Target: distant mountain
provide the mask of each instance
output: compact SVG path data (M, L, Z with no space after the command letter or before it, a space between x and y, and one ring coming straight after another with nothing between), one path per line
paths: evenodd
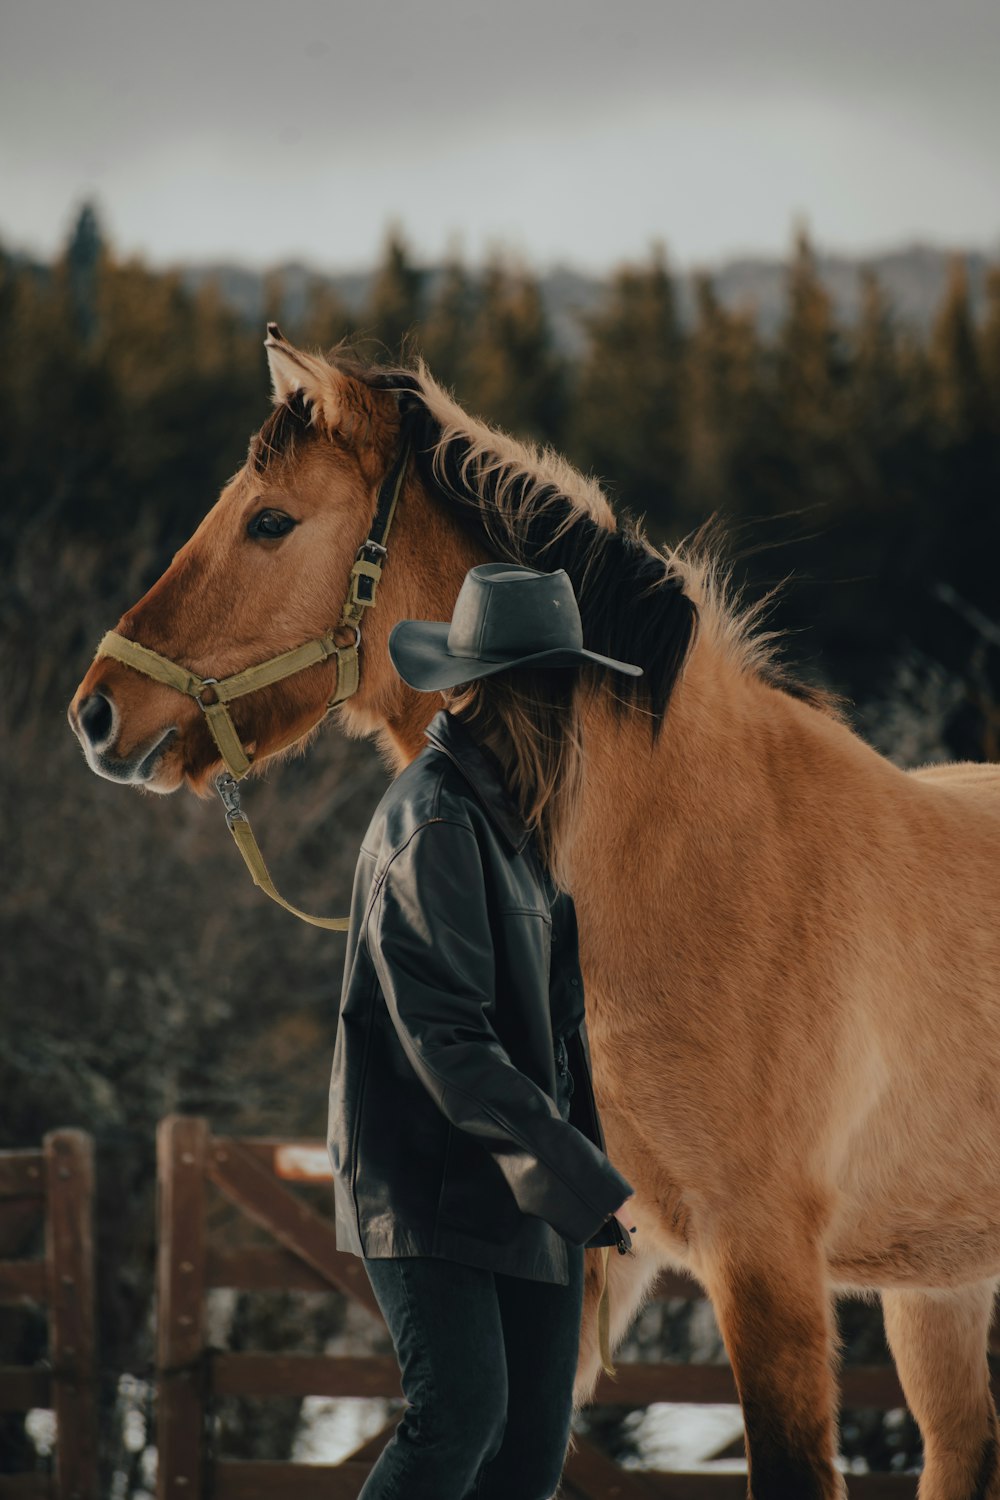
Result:
M948 251L915 244L868 258L817 254L817 266L843 324L856 322L861 306L863 271L873 272L883 287L899 322L923 330L930 324L939 306L952 263L958 259L965 263L974 315L979 316L985 304L985 278L990 259L982 252ZM228 262L181 267L182 280L193 290L211 282L247 322L260 323L280 311L265 304L265 282L277 276L283 289L280 315L293 322L304 312L310 288L318 282L330 288L354 315L362 314L374 272L325 274L299 262L288 262L265 275ZM785 309L787 263L776 259L740 258L708 270L721 301L730 307L755 311L761 332L771 333L780 325ZM587 276L566 267L558 267L540 276L539 286L558 345L571 356L579 353L585 344L587 316L598 310L608 290L608 280ZM694 273L684 271L676 276L681 317L690 322L694 307ZM427 267L427 290L432 296L441 268Z

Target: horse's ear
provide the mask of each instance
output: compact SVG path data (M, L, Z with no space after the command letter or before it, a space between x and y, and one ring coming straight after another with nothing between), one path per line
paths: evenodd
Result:
M299 350L285 340L275 322L267 325L266 349L275 404L283 404L299 393L311 410L313 423L329 432L343 427L348 403L347 378L320 357Z

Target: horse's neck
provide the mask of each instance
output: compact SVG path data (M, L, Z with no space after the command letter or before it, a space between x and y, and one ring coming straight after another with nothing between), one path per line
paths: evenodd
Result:
M772 688L728 658L706 632L698 640L678 684L656 742L640 711L616 717L607 703L595 698L586 721L586 776L582 815L573 848L573 888L582 928L601 934L601 949L613 963L621 954L615 931L631 944L644 932L652 963L667 928L692 923L700 911L735 912L749 883L768 881L788 862L790 850L812 835L815 810L841 787L857 786L860 777L880 782L882 773L899 775L844 726L818 710Z
M420 753L427 744L423 732L441 704L437 695L425 694L400 696L399 704L394 703L392 716L387 715L375 725L376 741L383 759L395 777Z
M585 850L595 840L618 847L619 855L640 841L645 849L655 829L660 857L667 844L681 842L736 785L757 777L758 744L766 710L753 686L726 662L713 645L699 639L674 691L664 722L654 741L650 721L641 708L618 715L604 695L596 694L589 707L585 729L587 775L580 843Z

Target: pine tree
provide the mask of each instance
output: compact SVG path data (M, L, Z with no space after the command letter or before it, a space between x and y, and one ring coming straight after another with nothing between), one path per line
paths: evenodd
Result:
M986 425L987 395L969 300L967 276L964 261L957 257L953 262L943 301L933 328L929 349L934 383L933 406L940 440L947 445L970 441Z
M882 286L874 272L866 268L861 272L862 294L861 312L854 338L854 384L866 391L875 391L894 375L898 361L896 330L891 308Z
M986 278L986 310L979 336L979 359L987 391L987 421L994 433L1000 436L1000 265L989 268Z
M76 325L83 344L90 344L97 335L97 289L98 273L104 250L104 241L96 209L92 203L86 201L81 208L66 247L64 259Z
M367 329L382 347L380 353L391 361L403 360L410 350L421 316L424 275L414 266L408 245L397 226L388 235L381 264L372 283L366 320Z
M90 350L85 348L64 254L50 272L6 261L0 281L0 331L7 356L0 371L0 395L5 417L4 441L0 444L0 487L6 513L39 524L71 509L77 499L74 475L88 446L88 422L103 399L102 383Z
M684 341L679 324L673 284L663 249L657 246L647 265L625 266L615 273L604 307L586 322L590 341L579 374L572 432L572 450L579 462L613 483L631 509L647 513L661 531L667 530L675 503L683 456L682 397Z
M553 442L559 441L564 417L565 387L564 363L555 349L538 285L528 272L495 256L486 266L481 279L467 347L461 368L460 394L474 410L517 435Z
M307 348L329 351L345 340L350 339L355 331L354 324L345 304L327 280L316 276L307 288L305 313L300 325L295 330L295 340Z
M431 372L444 386L457 390L463 386L472 328L477 302L476 291L462 262L456 255L448 258L421 329L421 347Z
M858 485L872 497L887 500L894 476L888 472L901 442L908 436L914 413L907 375L917 373L910 359L911 352L896 323L884 291L873 271L863 270L860 318L850 340L845 442L848 448Z
M831 298L823 284L807 232L801 229L796 236L788 280L788 306L777 344L778 405L788 427L805 439L827 440L834 434L837 418L837 401L845 369Z
M746 313L730 311L721 305L709 275L699 275L694 284L696 318L685 352L682 386L683 408L684 466L679 503L683 525L696 525L713 513L738 514L753 503L753 473L746 472L755 455L760 441L758 347L753 319Z
M990 618L997 618L995 558L1000 547L1000 451L995 426L991 432L988 381L980 357L981 344L972 318L965 263L955 258L927 347L930 428L929 461L920 475L923 544L921 561L928 592L943 582ZM968 624L951 611L938 611L934 617L940 640L935 648L947 657L982 648L977 638L970 647ZM1000 696L1000 661L991 660L992 683L979 689L995 700Z

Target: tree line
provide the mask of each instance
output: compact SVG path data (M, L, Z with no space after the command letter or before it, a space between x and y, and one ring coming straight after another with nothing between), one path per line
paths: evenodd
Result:
M1000 265L988 277L985 315L974 321L962 264L957 261L928 334L900 325L876 279L866 277L861 317L853 327L839 324L806 235L797 236L788 264L785 318L774 337L761 336L752 310L723 306L706 274L697 282L695 319L681 322L674 279L662 249L611 274L603 307L586 318L584 353L576 359L559 349L530 269L499 256L474 272L456 257L432 274L417 267L400 233L390 235L364 307L354 314L318 279L288 334L313 348L349 342L362 356L395 363L420 355L466 407L515 433L554 445L603 479L616 502L643 514L655 540L675 540L716 515L749 556L741 566L756 587L793 575L779 608L781 623L806 632L805 654L849 692L865 692L899 651L912 645L957 672L978 642L970 618L997 615L993 560L1000 544ZM0 469L7 509L30 527L48 526L117 546L139 526L169 547L186 535L241 458L243 442L267 409L260 328L245 325L212 284L188 292L180 275L114 256L91 209L85 207L61 256L42 268L0 253L0 321L7 353L0 379L7 420ZM279 276L266 283L268 310L280 318L285 298Z

